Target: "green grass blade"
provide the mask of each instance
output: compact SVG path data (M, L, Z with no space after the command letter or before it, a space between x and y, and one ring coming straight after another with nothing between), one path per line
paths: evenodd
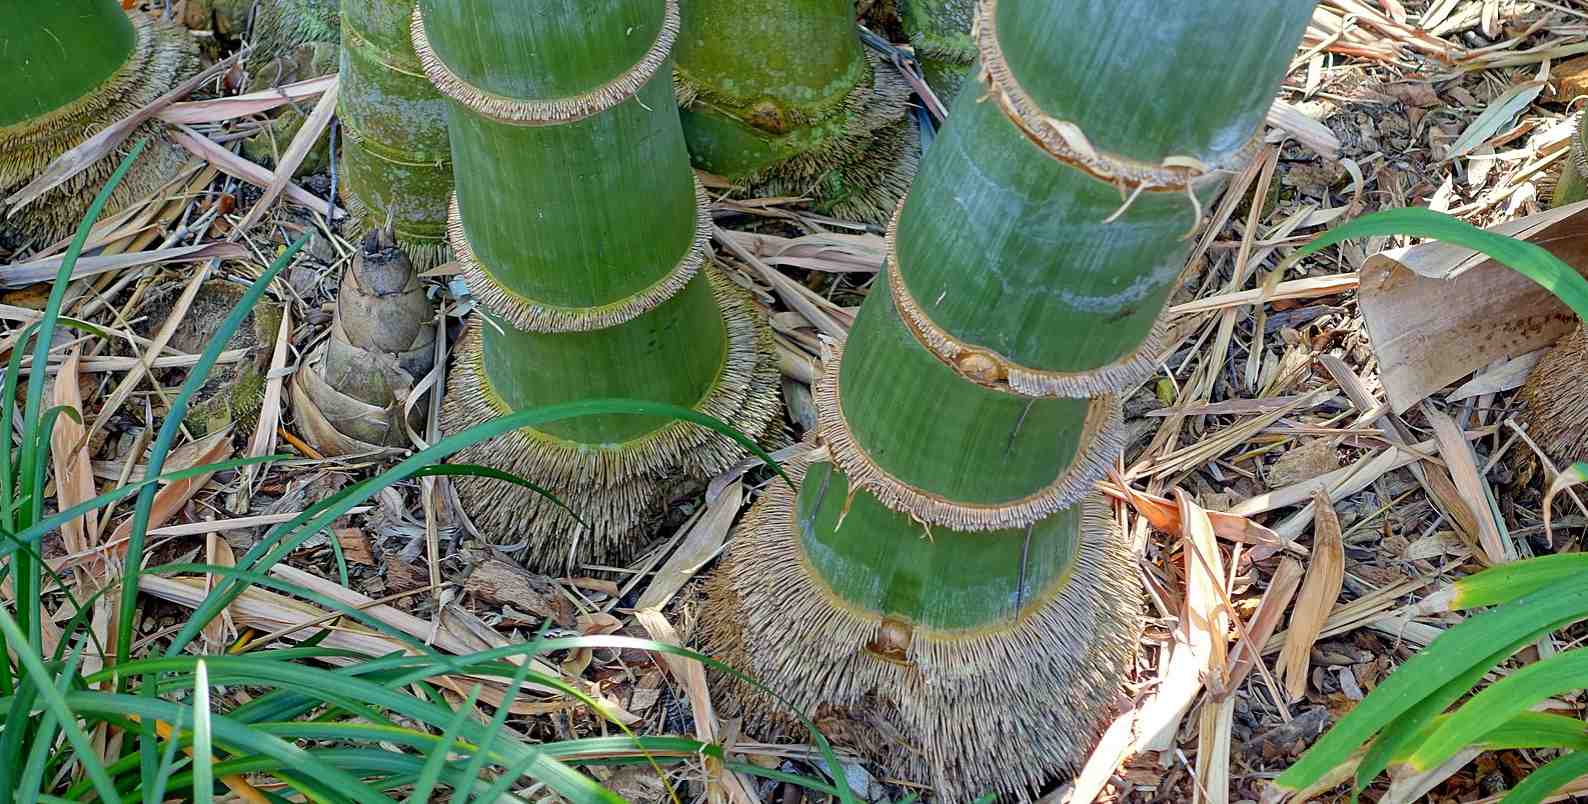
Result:
M436 465L458 450L513 430L587 415L616 414L641 415L692 422L729 437L766 462L792 487L780 465L753 440L719 420L688 408L660 403L617 399L597 399L551 405L506 415L445 438L428 448L414 454L380 475L361 482L339 494L335 506L311 509L272 530L270 536L250 550L237 562L239 566L252 569L258 566L266 568L278 562L312 536L321 532L349 509L370 499L382 489L412 477L424 467ZM216 586L167 648L169 654L179 653L196 637L200 629L239 595L244 588L228 580Z
M1527 643L1515 642L1507 644L1415 702L1373 739L1355 772L1356 789L1360 791L1366 788L1376 776L1396 761L1402 761L1413 753L1433 727L1433 722L1454 702L1466 694L1481 681L1489 668L1499 663Z
M1588 553L1563 553L1541 556L1494 566L1456 581L1452 586L1454 594L1450 607L1453 611L1505 604L1562 580L1584 577L1588 572Z
M36 688L28 680L27 675L22 675L10 697L9 705L3 713L5 724L23 724L16 727L9 727L0 732L0 802L12 802L13 791L17 789L17 772L25 766L25 740L30 732L28 716L36 699ZM7 661L0 657L0 665L9 665Z
M121 802L116 789L103 764L94 752L92 744L77 722L77 716L67 701L68 697L56 688L50 675L37 654L25 649L26 641L18 624L4 607L0 605L0 628L14 645L19 646L16 655L25 673L44 700L47 711L54 713L77 756L79 764L92 781L95 790L103 802Z
M64 255L41 318L33 346L33 360L26 391L23 418L24 425L18 477L24 481L34 475L35 467L46 460L37 449L39 428L48 353L73 270L88 238L91 229L112 194L148 143L140 139L131 149L93 200ZM13 581L20 627L35 651L39 648L41 628L39 563L26 556L13 559ZM21 508L21 521L30 523L36 520L42 508L42 502L36 495ZM10 451L9 437L0 447Z
M183 710L176 721L171 722L172 738L164 741L165 746L162 752L158 767L150 785L151 777L144 777L142 788L145 804L161 804L165 799L171 778L176 769L177 750L182 741L180 736L185 732L187 712Z
M496 709L478 749L471 755L463 771L463 778L478 778L484 765L486 756L493 751L505 725L506 718L512 705L517 699L521 686L532 664L526 659L518 667L509 686L507 695L501 704ZM464 804L467 798L468 788L455 786L451 800L452 804Z
M730 760L723 763L725 769L750 776L788 783L816 792L835 797L839 795L837 788L812 777L761 767L747 762Z
M447 708L359 679L286 663L252 661L244 657L215 656L208 659L212 677L219 683L243 683L270 686L289 686L318 695L333 695L347 701L358 701L373 707L386 709L437 728L450 721L454 713ZM581 801L604 801L609 794L585 776L550 758L540 748L512 742L509 746L517 756L527 751L540 758L532 767L534 777L564 797ZM463 737L477 742L483 726L465 721L460 727Z
M5 450L5 459L0 459L0 512L0 521L8 532L17 528L14 516L16 512L15 466L9 458L13 432L12 416L0 417L0 444ZM0 386L0 399L14 400L19 382L22 359L30 340L37 335L41 322L35 320L24 327L12 348L3 382Z
M1588 321L1588 282L1574 269L1542 247L1532 243L1481 229L1449 215L1422 208L1406 208L1381 211L1355 219L1323 234L1300 248L1286 261L1287 265L1329 246L1349 239L1372 236L1401 235L1429 238L1462 246L1481 253L1518 272L1551 292L1574 311L1581 320Z
M193 799L197 804L212 804L214 780L210 714L209 680L205 663L201 660L195 665L195 679L193 687L193 758L194 762L192 783Z
M532 482L496 468L474 464L439 464L434 466L426 467L417 472L415 477L436 476L475 476L493 479L521 486L542 497L570 514L581 525L588 528L589 523L551 491Z
M1467 746L1477 742L1500 721L1507 720L1543 700L1559 693L1588 686L1588 647L1564 652L1523 667L1474 695L1438 727L1408 759L1407 764L1419 772L1438 766Z
M1588 773L1588 752L1579 751L1564 755L1540 767L1520 782L1507 795L1500 804L1541 804L1549 796L1575 779Z
M59 721L54 711L46 712L33 739L33 746L17 788L22 804L32 804L38 800L42 790L44 771L51 754ZM76 642L63 671L56 682L56 690L63 696L69 690L78 671L81 657L86 640L81 639Z
M252 753L272 757L302 771L309 778L314 779L315 792L328 800L350 800L372 804L388 804L388 799L371 789L356 777L320 761L313 753L252 728L237 724L222 716L211 716L211 726L215 741ZM135 716L142 722L162 721L174 724L187 716L188 708L172 702L123 694L99 692L77 692L66 697L77 711L95 715Z
M179 392L173 400L146 462L146 475L158 475L179 431L191 397L206 381L220 353L272 281L291 261L310 239L305 233L290 245L253 284L219 327L188 374ZM137 575L142 565L147 526L157 488L149 484L140 491L135 508L126 552L120 610L126 614L117 625L117 657L131 656L133 622L130 613L135 611L138 591Z
M1588 586L1565 583L1540 590L1507 606L1477 614L1452 627L1390 675L1322 737L1274 782L1281 789L1298 792L1347 760L1358 747L1446 685L1477 668L1492 666L1505 656L1497 653L1494 646L1502 646L1512 651L1563 623L1588 617Z
M550 652L580 648L630 648L671 655L699 662L709 668L734 677L765 694L790 711L807 730L829 767L838 769L841 765L829 742L808 716L780 694L738 669L711 657L689 649L652 640L633 637L606 635L572 637L543 640L539 645L539 651ZM503 657L512 653L514 645L475 653L473 658L480 660ZM855 804L854 793L841 780L838 786L839 800L845 804Z
M1578 751L1588 751L1588 732L1583 721L1574 717L1543 712L1527 711L1517 714L1483 735L1481 745L1487 750L1513 750L1551 748Z
M472 713L482 686L476 683L443 732L438 745L430 754L408 798L409 804L427 804L449 755L459 740L459 733L464 721Z

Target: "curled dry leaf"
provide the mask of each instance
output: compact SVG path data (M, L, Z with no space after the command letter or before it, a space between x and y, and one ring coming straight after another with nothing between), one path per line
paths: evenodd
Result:
M86 442L82 413L83 407L79 384L80 349L74 349L62 365L54 383L52 393L54 406L69 408L73 413L57 417L51 435L51 457L56 479L57 509L63 510L92 499L96 493L91 461ZM62 538L68 554L80 554L100 544L100 525L97 511L90 511L82 517L62 525ZM79 564L74 567L80 595L92 591L93 580L84 565Z
M1579 462L1572 465L1558 475L1551 483L1543 499L1542 513L1547 537L1553 544L1552 521L1552 502L1555 496L1568 489L1588 482L1588 463Z
M1204 510L1215 536L1230 541L1251 545L1257 548L1249 554L1252 560L1261 561L1279 550L1288 548L1304 554L1305 548L1282 538L1272 530L1238 514ZM1105 494L1128 503L1157 531L1173 534L1182 532L1182 524L1178 506L1166 498L1134 490L1120 478L1116 476L1112 484L1104 484L1100 487Z
M167 472L216 463L231 457L233 450L231 439L232 428L228 427L211 434L187 446L185 455L173 453L165 468ZM158 527L171 518L209 482L214 473L209 472L173 482L161 488L155 496L149 522L149 528ZM132 519L130 515L117 528L110 540L118 557L123 556L126 548L125 540L131 533Z
M1219 589L1225 572L1209 515L1182 490L1176 489L1185 565L1186 598L1168 662L1161 675L1156 693L1143 704L1138 721L1138 750L1166 750L1172 746L1181 721L1190 709L1210 672L1223 669L1229 624Z
M1242 640L1232 652L1233 657L1227 689L1234 690L1254 668L1263 646L1269 641L1290 604L1302 580L1303 570L1299 561L1284 557L1275 571L1248 626L1249 640Z
M1313 556L1291 617L1287 638L1278 660L1278 674L1291 700L1300 699L1305 693L1308 677L1311 648L1319 636L1340 594L1344 576L1344 559L1341 529L1337 515L1324 489L1315 490L1313 499L1315 518Z

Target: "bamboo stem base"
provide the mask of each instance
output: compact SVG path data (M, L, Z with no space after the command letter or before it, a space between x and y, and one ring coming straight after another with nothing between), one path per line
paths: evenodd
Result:
M453 481L473 521L492 542L516 547L515 556L531 567L561 569L583 562L626 561L645 545L645 521L655 515L680 477L702 481L724 470L744 456L742 448L725 437L686 422L673 422L639 439L616 445L579 444L527 429L506 434L458 452L449 461L493 466L552 490L590 526L585 529L570 513L525 487L466 476ZM778 400L779 376L770 331L746 294L712 269L706 269L728 329L728 354L718 388L695 408L719 417L741 432L762 441L775 432L781 409ZM454 433L504 414L482 371L478 316L459 344L443 404L443 431Z
M967 801L989 791L1025 801L1051 777L1076 771L1123 693L1118 684L1131 667L1139 630L1140 591L1129 549L1105 501L1087 499L1075 569L1046 602L1035 602L1019 620L971 630L934 632L918 627L893 659L879 657L876 645L894 640L895 625L881 613L860 611L839 601L809 569L797 532L795 493L784 483L774 480L741 525L722 563L707 583L701 615L706 650L788 698L831 735L850 734L849 744L904 778L931 786L945 801ZM798 730L785 708L743 684L728 680L721 701L738 701L750 729L774 733ZM784 465L798 485L803 482L807 463L802 458Z
M910 85L889 65L869 51L865 51L871 77L852 91L833 118L845 121L817 144L791 157L740 176L728 176L736 184L732 194L738 197L801 196L815 198L817 209L840 218L883 225L908 190L920 156L920 134L908 112L911 93ZM680 106L697 114L714 115L708 105L694 103L701 93L681 78L678 85Z
M131 12L138 41L128 61L93 92L47 115L0 129L0 197L29 183L59 155L78 145L110 123L129 116L199 68L197 45L187 31L176 24ZM148 146L110 198L101 217L108 217L154 191L178 173L188 154L167 137L162 123L151 121L134 130L122 146L24 208L19 214L0 221L0 242L15 246L29 241L43 245L71 235L99 190L136 141L148 139Z

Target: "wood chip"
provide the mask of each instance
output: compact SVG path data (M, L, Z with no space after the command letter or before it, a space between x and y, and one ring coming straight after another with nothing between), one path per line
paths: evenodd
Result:
M1270 489L1304 482L1332 472L1340 468L1338 452L1333 439L1320 438L1311 440L1284 452L1267 471L1266 478Z
M362 529L351 527L333 528L333 535L341 549L346 560L350 563L366 566L376 566L369 538Z
M572 605L557 589L556 583L549 577L530 572L492 548L474 562L462 585L463 591L486 603L512 607L547 619L563 627L573 627L575 620Z

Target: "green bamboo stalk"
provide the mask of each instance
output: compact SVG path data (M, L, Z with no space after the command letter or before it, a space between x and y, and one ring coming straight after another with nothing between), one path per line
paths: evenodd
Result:
M348 4L341 16L341 84L338 114L346 141L342 150L342 197L364 233L391 225L399 242L421 272L433 268L452 257L446 243L446 222L452 187L450 151L446 130L447 101L431 86L413 49L409 30L414 0L371 0Z
M708 222L705 193L693 176L672 95L669 54L679 26L676 3L620 0L596 4L567 0L540 3L533 15L482 0L422 0L413 27L413 44L432 83L450 99L448 122L456 190L449 239L479 310L459 346L444 405L445 429L455 431L515 410L590 397L624 397L692 406L757 437L769 430L777 412L770 335L747 296L705 264ZM550 502L516 488L472 478L458 482L459 495L477 526L502 542L524 544L523 556L537 566L627 557L643 540L643 524L679 476L709 477L743 456L732 441L692 424L614 415L571 420L511 434L459 453L456 460L496 466L554 490L591 523L588 531Z
M899 0L899 20L909 39L928 85L946 104L956 97L977 56L976 46L970 35L971 21L974 14L975 0Z
M0 0L0 75L6 75L6 87L0 91L0 196L7 195L32 181L52 160L113 122L130 115L197 70L197 49L185 29L138 12L124 12L115 0L38 3L30 0ZM111 174L133 142L148 137L150 146L109 200L104 213L111 215L168 181L185 159L182 150L165 138L162 124L151 120L126 139L127 144L31 203L23 212L0 220L0 244L18 246L29 241L41 245L66 237L85 213L96 191Z
M883 223L906 191L916 163L917 136L907 115L910 87L894 70L863 48L858 37L853 0L688 0L684 5L676 74L685 135L696 166L733 181L742 195L814 195L820 210L863 221Z
M257 4L251 32L254 49L251 55L253 62L261 64L283 56L303 45L313 43L336 43L340 32L339 13L340 0L261 0ZM351 9L360 6L365 0L349 3Z
M748 663L751 673L802 707L858 707L886 723L859 746L902 776L932 785L945 800L964 801L990 791L1024 799L1052 775L1076 770L1112 709L1134 650L1141 612L1134 563L1109 507L1091 487L1119 455L1119 395L1152 375L1163 347L1159 318L1189 249L1188 237L1230 174L1255 155L1255 135L1312 10L1310 0L1253 5L1237 0L1167 6L1148 0L981 1L975 31L979 60L889 231L887 267L842 346L831 349L815 389L819 421L812 451L794 465L798 492L773 484L758 502L712 583L707 630L711 644ZM746 708L751 721L771 719L753 703ZM1241 36L1229 36L1231 19L1241 19Z

